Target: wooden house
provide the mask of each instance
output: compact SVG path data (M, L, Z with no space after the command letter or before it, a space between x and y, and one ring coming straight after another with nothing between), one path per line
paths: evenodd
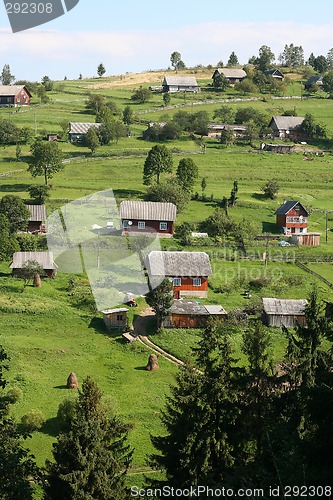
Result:
M238 124L225 124L213 123L209 123L208 126L208 137L219 139L221 135L221 132L225 130L230 130L232 131L235 138L243 137L247 134L247 129L246 125Z
M214 72L212 78L214 82L216 77L221 75L225 77L229 82L230 85L235 85L233 84L238 83L244 80L247 76L246 72L242 69L236 68L217 68Z
M307 233L308 219L309 213L299 201L289 200L285 200L283 204L277 209L275 213L276 217L276 223L280 228L283 233L287 235Z
M114 308L116 309L111 309L102 311L103 315L103 320L105 324L108 329L118 328L122 329L127 327L127 317L128 309L126 308Z
M177 208L173 203L155 202L149 202L133 200L125 200L120 203L120 213L121 225L123 229L123 234L128 235L134 235L143 234L164 237L172 237L174 232L174 221L176 220Z
M278 138L282 140L287 140L298 141L304 139L304 133L300 129L300 125L304 122L304 117L286 116L273 116L268 126L272 129L273 136Z
M29 232L45 232L46 210L46 209L45 205L26 205L31 214L29 220L27 230Z
M227 314L221 305L202 305L194 301L179 299L180 300L175 300L169 311L168 315L163 324L164 328L204 328L207 324L208 318L217 318L223 322L227 317Z
M312 90L313 89L322 90L323 82L323 75L313 75L315 76L311 76L304 84L304 89L308 91Z
M302 325L306 325L305 309L308 303L305 299L298 300L290 299L263 298L263 322L269 326L292 328L298 323Z
M17 275L24 264L29 261L36 261L42 266L44 271L44 275L50 278L54 278L56 274L58 268L57 264L53 261L53 253L49 251L44 252L14 252L12 262L9 266L12 270L13 275Z
M26 106L30 105L31 95L27 88L23 85L0 85L0 107L12 106L17 107L22 106Z
M166 277L172 280L174 296L177 299L184 297L193 297L204 298L208 296L208 278L212 273L209 257L205 252L153 251L147 255L146 265L151 285L154 288Z
M294 150L294 145L282 144L263 143L262 142L261 147L262 150L276 153L281 154L288 154L293 152Z
M281 81L284 79L284 75L283 74L279 69L275 68L266 70L263 72L266 77L270 77L275 79Z
M69 138L70 142L75 143L80 143L84 142L84 138L86 133L87 133L90 128L94 128L97 132L98 129L101 125L101 123L79 122L70 122L69 124L70 128L69 133Z
M175 93L176 92L191 92L196 93L200 92L200 88L194 76L165 76L162 83L163 92Z

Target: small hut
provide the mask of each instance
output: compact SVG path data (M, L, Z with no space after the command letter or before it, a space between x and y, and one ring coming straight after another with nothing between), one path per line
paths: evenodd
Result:
M297 300L291 299L263 298L263 322L269 326L292 328L298 323L302 325L306 325L305 309L308 303L308 301L304 299Z
M128 309L126 308L118 308L114 309L111 309L103 311L103 319L105 324L108 329L119 328L126 328L127 324L127 317Z

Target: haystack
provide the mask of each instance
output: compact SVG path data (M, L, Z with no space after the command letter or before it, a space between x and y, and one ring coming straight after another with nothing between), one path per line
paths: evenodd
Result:
M151 354L149 357L147 367L146 365L146 370L150 371L154 371L159 369L158 360L158 356L154 354Z
M67 388L70 389L74 389L78 388L78 380L75 373L73 372L72 371L68 377L67 382Z

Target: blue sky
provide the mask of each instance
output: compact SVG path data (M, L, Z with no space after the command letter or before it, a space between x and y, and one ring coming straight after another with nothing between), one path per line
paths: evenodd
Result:
M102 61L109 75L167 68L170 64L170 54L175 50L180 52L187 66L214 64L221 60L226 63L231 51L235 51L241 64L245 64L251 55L257 55L260 45L269 45L277 58L285 44L303 45L306 59L312 51L316 55L325 54L333 47L333 4L331 0L322 0L318 6L312 2L310 8L302 0L271 2L257 0L237 1L208 0L206 8L204 0L171 0L166 4L151 0L125 0L121 1L103 0L80 0L79 4L65 15L40 27L12 35L3 3L0 3L0 70L4 64L9 64L14 75L19 79L39 80L45 75L49 75L52 79L77 78L80 73L87 77L95 76L97 65Z

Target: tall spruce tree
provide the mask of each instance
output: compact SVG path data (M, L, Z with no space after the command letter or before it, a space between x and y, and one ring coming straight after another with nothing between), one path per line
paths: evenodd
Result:
M127 443L128 426L123 423L114 415L109 416L102 404L102 394L96 383L89 376L82 382L82 390L79 394L69 432L60 434L54 446L53 453L55 462L47 461L46 466L48 477L44 487L46 498L61 500L84 498L107 500L122 500L126 497L125 476L131 460L132 453Z

